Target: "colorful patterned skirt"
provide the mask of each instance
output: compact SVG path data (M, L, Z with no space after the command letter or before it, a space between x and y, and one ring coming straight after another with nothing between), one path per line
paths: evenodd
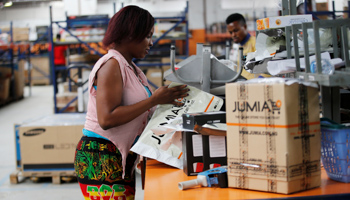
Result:
M137 153L129 152L126 163L125 174L124 179L122 179L123 170L122 163L122 157L120 152L112 142L103 139L83 136L79 142L76 149L74 165L80 187L85 199L88 200L112 200L116 199L121 200L129 200L134 199L135 193L135 175L133 172L133 167L137 157Z

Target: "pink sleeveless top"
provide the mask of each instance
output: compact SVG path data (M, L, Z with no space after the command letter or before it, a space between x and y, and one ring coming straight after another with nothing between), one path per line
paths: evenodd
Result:
M148 117L155 109L149 110L126 124L111 128L107 130L103 130L98 123L96 105L96 91L93 87L93 84L96 77L96 72L111 58L115 59L119 62L123 83L123 89L122 106L131 105L148 98L148 94L143 85L147 86L150 88L145 75L137 66L136 68L139 79L136 75L133 69L119 52L115 50L109 50L107 54L100 58L95 65L89 76L88 88L89 90L89 99L87 109L86 120L84 128L100 135L110 140L118 149L122 155L123 177L124 178L126 159L132 145L136 137L142 133L148 121Z

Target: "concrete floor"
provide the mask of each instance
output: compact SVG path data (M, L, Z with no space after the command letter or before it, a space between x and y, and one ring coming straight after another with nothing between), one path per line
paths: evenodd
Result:
M83 199L79 186L77 182L57 184L52 184L51 179L46 179L39 182L33 182L30 178L23 179L19 184L11 184L9 177L11 173L15 171L16 167L15 162L15 149L14 124L20 124L25 121L38 117L53 114L53 86L33 86L30 93L30 87L25 87L24 98L22 99L0 107L0 125L1 129L0 134L0 150L1 154L0 161L0 199L13 200L25 199L28 200L44 200L51 199L55 200L66 199L75 199L73 200ZM140 175L136 173L137 184L136 193L136 200L140 200L143 199L143 191L141 188L141 182Z

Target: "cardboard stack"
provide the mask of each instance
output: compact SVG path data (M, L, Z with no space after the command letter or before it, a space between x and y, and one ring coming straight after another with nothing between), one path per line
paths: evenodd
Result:
M164 77L164 73L169 70L170 70L170 62L170 58L166 57L163 57L161 60L160 66L154 67L146 67L143 69L147 70L146 75L147 79L153 83L156 87L155 88L152 84L151 87L151 88L154 92L156 89L157 88L165 85L169 85L171 82L172 81L165 80ZM184 59L175 59L175 63L178 63L182 61ZM156 63L155 66L157 65Z
M13 27L12 30L12 36L13 42L28 41L29 41L29 28L27 27L21 28L17 27ZM0 27L0 32L3 33L8 33L10 32L11 28L9 27ZM11 35L9 33L8 37L8 41L10 41L10 37Z
M1 79L6 82L4 82L4 86L6 85L7 92L11 92L9 90L11 84L13 84L13 92L12 97L16 97L16 99L23 97L24 93L24 87L25 83L24 78L24 74L25 62L24 60L20 60L19 62L14 64L14 72L13 70L14 75L14 79L13 83L10 82L10 78L12 71L11 67L9 66L0 66L0 79ZM9 96L9 94L7 94L7 99ZM6 93L4 93L5 95L6 97Z
M160 87L164 85L162 70L161 68L151 67L153 68L147 68L146 76L148 80L152 82L155 85L150 85L152 90L155 91L156 89L156 87Z
M50 61L48 56L34 56L36 57L32 57L30 61L32 66L31 71L31 84L34 85L49 85L50 83L51 74L50 73ZM29 74L27 70L26 77L26 82L30 83L29 82Z
M264 191L287 194L320 186L321 181L320 162L321 153L320 150L320 135L319 102L318 89L314 87L310 87L292 80L275 78L271 78L226 84L227 141L228 175L229 187Z
M56 105L59 110L66 107L67 105L67 108L62 112L77 112L77 100L73 100L78 96L77 92L65 92L61 93L58 93L56 96Z
M0 102L5 101L9 98L10 81L10 77L1 77L0 75Z
M316 11L329 11L328 6L328 2L324 2L320 3L316 3ZM322 19L327 19L330 17L327 15L317 15L317 18Z
M16 147L18 157L22 170L53 170L63 170L74 169L73 162L74 164L74 157L76 146L80 138L83 136L82 131L85 121L86 114L74 113L76 114L57 114L44 116L34 120L23 123L16 127L19 137L19 142L15 143L20 146Z

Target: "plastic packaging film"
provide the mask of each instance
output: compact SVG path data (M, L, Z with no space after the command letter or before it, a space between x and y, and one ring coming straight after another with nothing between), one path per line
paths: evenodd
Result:
M161 126L168 123L171 119L175 119L177 117L181 117L183 113L217 111L221 109L223 102L221 98L205 92L194 87L188 86L190 90L187 97L177 100L184 103L183 106L177 107L171 104L158 105L152 117L139 139L130 150L142 156L154 159L174 167L182 169L183 165L182 160L182 144L181 142L182 138L181 132L171 129L162 129ZM168 86L172 87L182 84L176 83L172 83ZM178 119L178 123L182 123L182 121Z

